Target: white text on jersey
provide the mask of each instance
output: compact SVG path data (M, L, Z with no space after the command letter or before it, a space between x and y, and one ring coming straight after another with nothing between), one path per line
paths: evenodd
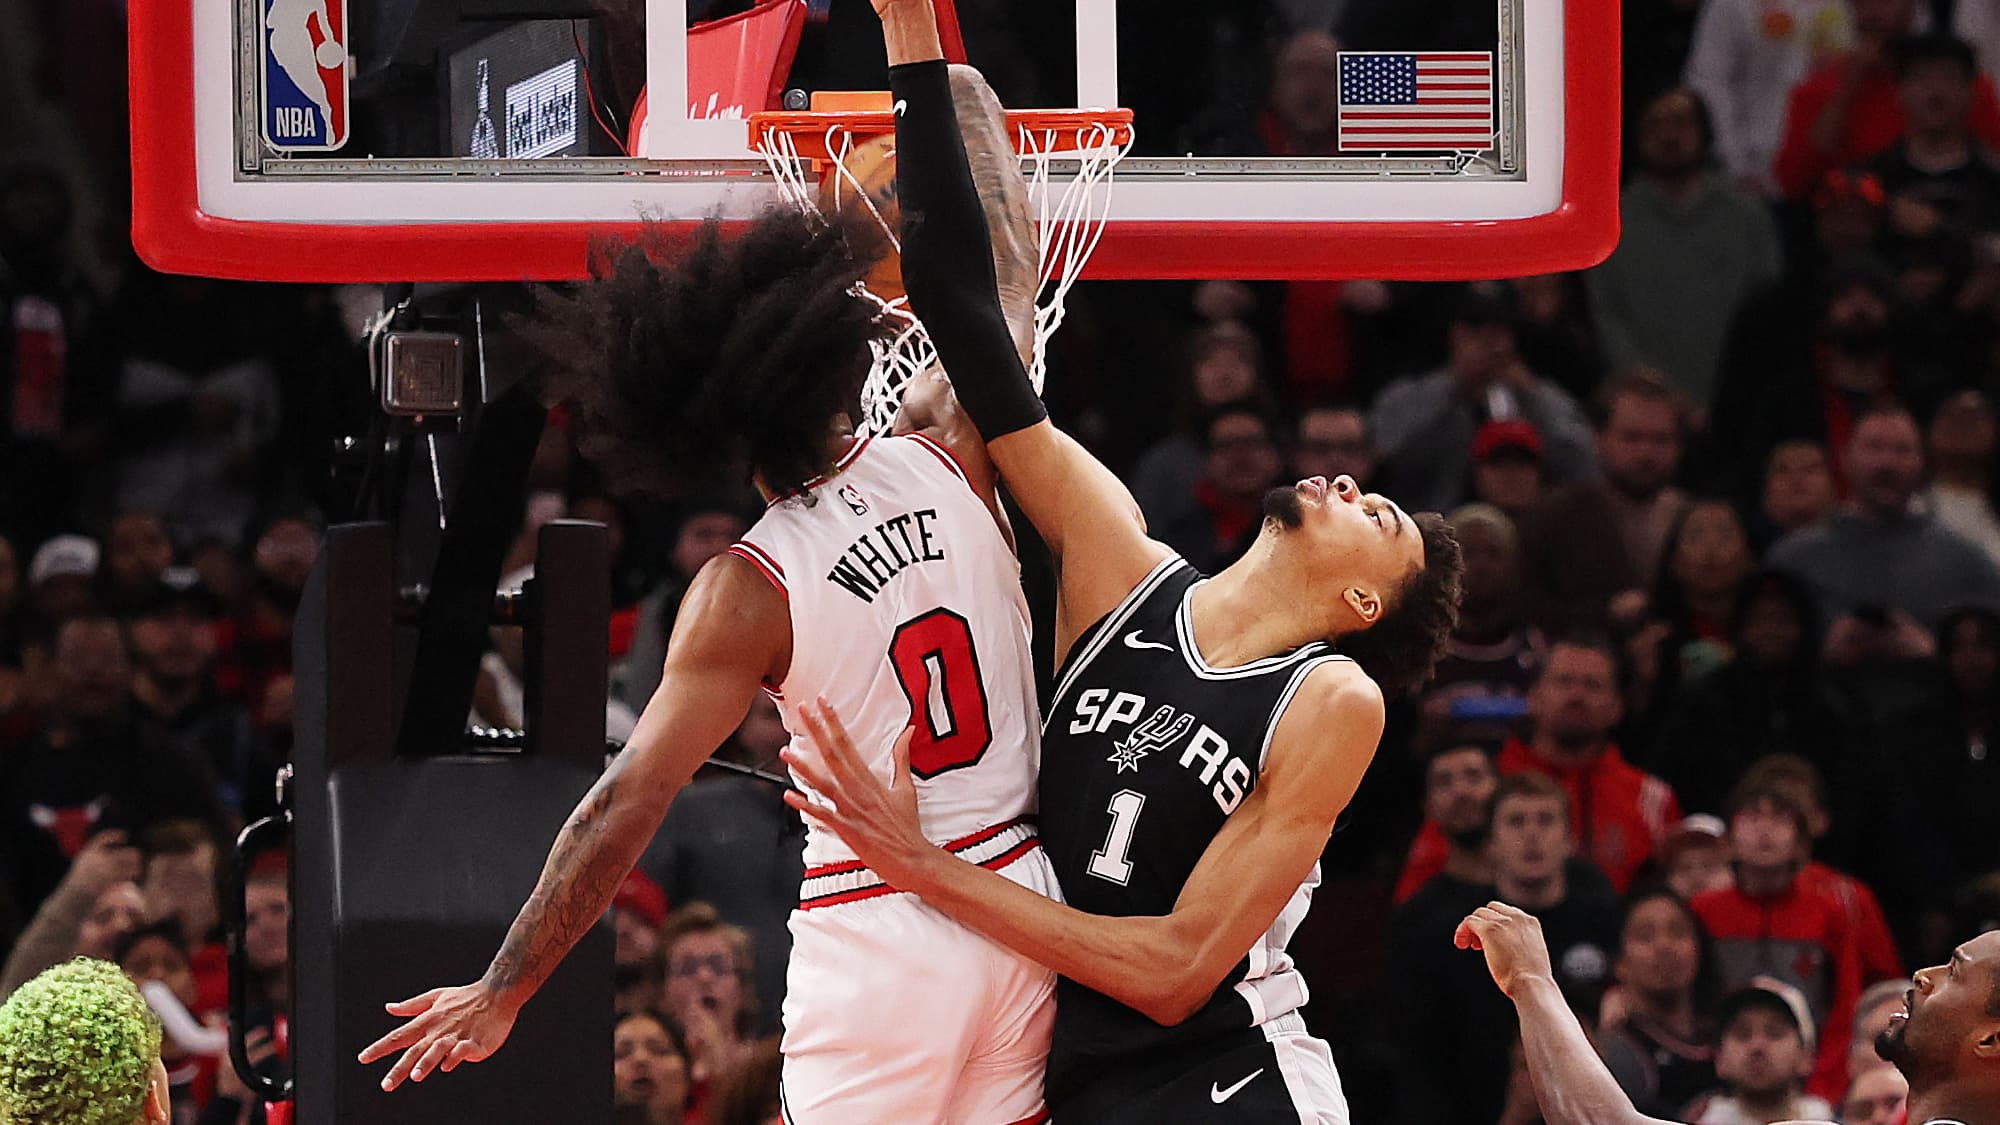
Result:
M1224 815L1232 814L1245 795L1253 771L1241 758L1231 755L1229 743L1205 724L1200 724L1179 759L1181 768L1198 771L1201 785L1212 785L1212 795ZM1114 724L1134 725L1148 707L1146 698L1127 692L1112 693L1102 687L1084 690L1076 699L1076 716L1067 729L1072 734L1106 733ZM1162 704L1144 724L1144 732L1135 732L1121 743L1112 759L1122 771L1137 769L1137 759L1151 751L1169 749L1187 731L1193 715L1174 716L1175 708ZM1147 744L1135 754L1131 751L1142 739Z

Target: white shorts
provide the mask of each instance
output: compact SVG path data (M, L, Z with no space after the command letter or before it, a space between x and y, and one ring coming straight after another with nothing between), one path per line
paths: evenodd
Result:
M1038 1125L1047 1119L1042 1086L1054 1014L1054 974L966 929L909 894L888 892L866 869L839 864L822 875L809 870L803 904L790 918L793 941L785 996L781 1106L787 1125ZM976 851L954 850L1049 898L1061 898L1051 865L1025 825L1002 828Z

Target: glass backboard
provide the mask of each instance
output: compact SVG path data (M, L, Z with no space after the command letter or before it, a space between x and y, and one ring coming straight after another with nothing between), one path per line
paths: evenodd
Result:
M275 280L551 280L584 275L593 238L652 220L745 219L780 197L744 126L750 112L807 106L886 85L878 27L866 0L299 0L131 0L135 242L146 260L165 271ZM1010 108L1124 106L1133 109L1138 144L1119 170L1106 232L1087 277L1470 278L1579 268L1602 258L1616 241L1617 9L1601 0L1350 0L1347 8L1426 9L1421 17L1342 21L1346 41L1286 24L1292 4L1082 0L1016 0L958 13L941 1L951 51L980 66Z

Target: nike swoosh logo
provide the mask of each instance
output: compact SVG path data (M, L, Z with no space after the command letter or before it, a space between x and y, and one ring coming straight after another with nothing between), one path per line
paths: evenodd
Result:
M907 101L903 99L897 99L893 105L893 112L895 117L899 118L905 115L908 105Z
M1211 1088L1211 1098L1213 1103L1218 1105L1223 1104L1264 1072L1264 1068L1262 1068L1225 1089L1213 1084Z
M1122 641L1126 647L1136 650L1144 650L1153 649L1165 651L1173 651L1172 645L1142 640L1140 631L1136 630L1125 635Z

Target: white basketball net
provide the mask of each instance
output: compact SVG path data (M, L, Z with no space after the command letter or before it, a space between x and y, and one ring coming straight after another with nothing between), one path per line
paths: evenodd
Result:
M1108 221L1114 170L1131 147L1131 134L1104 123L1051 127L1017 124L1017 145L1036 223L1040 266L1030 377L1038 394L1044 385L1047 342L1062 324L1066 297L1102 238ZM909 310L907 296L885 301L860 283L856 290L881 306L898 331L875 346L876 360L862 388L862 433L889 433L909 381L938 362L926 329ZM792 132L775 128L764 132L757 145L785 197L807 211L818 212L819 186L810 160L801 156ZM828 125L823 139L836 160L834 173L873 213L899 254L900 232L882 216L847 162L857 142L846 126L837 122Z

